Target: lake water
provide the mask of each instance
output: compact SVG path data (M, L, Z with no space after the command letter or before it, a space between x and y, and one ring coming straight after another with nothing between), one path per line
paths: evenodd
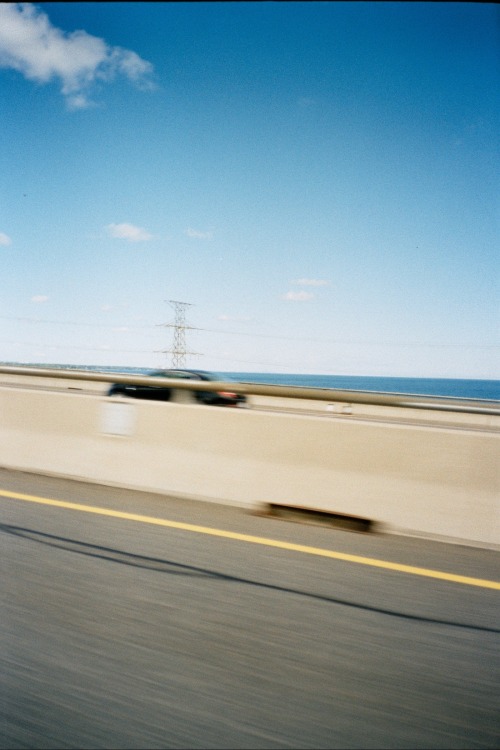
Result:
M244 382L305 387L403 394L489 400L500 400L500 380L427 378L359 376L273 373L239 372L221 372L231 378ZM140 374L146 374L151 371L150 368L81 366L57 365L42 365L46 367L55 367L65 369L85 369L98 371Z

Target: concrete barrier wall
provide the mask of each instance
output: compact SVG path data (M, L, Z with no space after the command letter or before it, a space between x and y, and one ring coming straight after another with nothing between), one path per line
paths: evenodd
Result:
M500 549L498 418L489 416L482 427L471 414L471 426L406 423L346 419L340 415L318 416L300 413L274 413L250 409L228 409L190 404L144 402L90 395L0 387L0 466L252 508L268 503L284 504L368 518L382 531L420 535Z
M111 373L109 382L99 382L82 379L68 379L52 377L43 377L26 374L22 376L8 373L0 372L0 387L7 386L27 388L32 387L35 389L65 391L71 392L78 391L97 393L105 395L109 386L113 381Z

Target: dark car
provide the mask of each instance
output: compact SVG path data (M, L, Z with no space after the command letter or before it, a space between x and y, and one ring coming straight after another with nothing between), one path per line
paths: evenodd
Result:
M147 400L168 401L172 400L172 389L164 386L156 386L134 385L115 383L108 390L108 396L121 396ZM179 380L189 380L230 382L232 378L223 374L199 370L185 370L167 369L148 372L149 377L171 378ZM191 393L198 402L206 405L229 406L246 406L246 396L227 391L191 391L183 390L184 393Z

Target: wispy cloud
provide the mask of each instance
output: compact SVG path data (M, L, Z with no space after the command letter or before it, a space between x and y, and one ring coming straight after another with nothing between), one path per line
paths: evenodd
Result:
M118 75L122 75L139 88L146 89L154 88L152 80L153 66L134 52L123 48L110 46L102 39L81 30L68 33L53 26L45 13L32 3L1 3L0 8L0 67L10 68L18 71L27 78L43 85L57 79L61 87L61 91L70 109L83 109L93 105L90 95L92 88L98 83L109 83Z
M44 303L48 301L49 297L45 295L36 295L31 298L31 302L38 304Z
M185 233L188 237L196 239L211 239L214 233L210 231L204 231L196 230L192 228L188 228Z
M308 292L302 291L298 292L290 291L283 295L283 299L289 301L295 301L302 302L307 301L315 297L313 294Z
M305 290L299 291L294 291L290 290L281 298L285 300L296 302L303 302L308 301L314 298L314 294ZM313 287L322 287L327 286L331 283L325 279L304 278L306 277L290 281L293 285Z
M217 320L227 322L251 322L253 319L250 317L243 317L233 316L225 314L222 314L217 317Z
M113 224L107 225L106 230L111 237L120 239L124 239L130 242L143 242L153 239L153 235L143 228L127 223Z
M0 232L0 245L5 246L10 245L12 242L11 238L6 234L2 232Z
M307 286L313 286L318 287L323 286L327 286L331 283L327 280L303 278L301 278L290 282L293 284Z

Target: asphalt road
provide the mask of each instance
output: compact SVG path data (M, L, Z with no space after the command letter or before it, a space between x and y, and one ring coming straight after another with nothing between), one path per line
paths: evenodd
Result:
M255 516L240 509L0 470L1 613L0 618L0 748L249 748L433 748L499 748L500 655L499 591L484 582L500 580L500 553L403 537L361 534ZM372 560L384 561L385 567L376 567ZM39 500L60 500L61 506Z

